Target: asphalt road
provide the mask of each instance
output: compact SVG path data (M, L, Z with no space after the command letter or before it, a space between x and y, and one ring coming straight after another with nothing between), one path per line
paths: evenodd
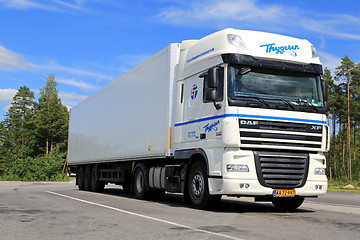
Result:
M103 194L80 191L75 187L73 182L67 183L38 183L0 182L0 239L139 239L241 239L245 240L258 239L318 239L335 240L352 239L360 239L360 194L330 192L318 199L308 199L298 210L290 212L278 212L270 203L254 203L251 198L229 198L225 197L215 209L206 211L193 209L183 203L181 195L167 194L163 201L143 201L134 199L132 195L126 194L118 187L114 185L108 185Z

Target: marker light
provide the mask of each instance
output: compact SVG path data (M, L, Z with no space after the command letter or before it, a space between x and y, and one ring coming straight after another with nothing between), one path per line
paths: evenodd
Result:
M247 165L230 164L229 164L226 168L227 172L249 172L249 169Z
M239 35L229 34L228 33L227 38L229 43L234 46L237 47L244 49L246 49L246 47L242 39Z
M325 175L326 174L325 169L326 168L315 168L314 173L316 175Z
M317 52L314 46L312 45L311 44L312 58L316 58L319 57Z

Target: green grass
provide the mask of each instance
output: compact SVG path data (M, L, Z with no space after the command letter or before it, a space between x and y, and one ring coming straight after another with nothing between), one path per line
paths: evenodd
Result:
M356 181L345 181L329 180L328 183L328 191L343 192L347 192L360 193L360 182ZM343 187L350 184L352 185L357 189L344 189Z
M335 187L329 186L328 189L329 192L347 192L356 193L360 193L360 189L344 189L339 187Z

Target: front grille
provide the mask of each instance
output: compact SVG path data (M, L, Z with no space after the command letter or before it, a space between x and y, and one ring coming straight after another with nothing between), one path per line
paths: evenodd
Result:
M259 181L263 186L272 188L281 189L297 188L301 187L305 184L307 176L309 163L309 155L302 153L295 153L273 152L266 152L254 151L255 160L257 173Z
M260 148L264 149L268 148L275 149L286 149L303 150L304 148L316 151L320 150L322 145L322 125L318 124L312 124L291 122L269 121L263 120L239 119L240 135L240 143L242 148Z

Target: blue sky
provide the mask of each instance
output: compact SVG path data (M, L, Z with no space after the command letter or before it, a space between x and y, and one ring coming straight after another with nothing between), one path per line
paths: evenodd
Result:
M71 107L109 83L147 58L171 43L189 39L198 39L221 29L230 27L240 29L265 31L308 39L316 47L323 65L333 71L340 64L341 58L347 55L356 63L360 63L360 4L359 0L338 1L270 0L266 1L246 0L224 0L220 1L206 0L163 0L141 1L115 0L0 0L0 120L2 120L18 88L25 85L35 92L37 101L39 89L45 85L47 74L54 73L58 84L59 94L64 104Z

